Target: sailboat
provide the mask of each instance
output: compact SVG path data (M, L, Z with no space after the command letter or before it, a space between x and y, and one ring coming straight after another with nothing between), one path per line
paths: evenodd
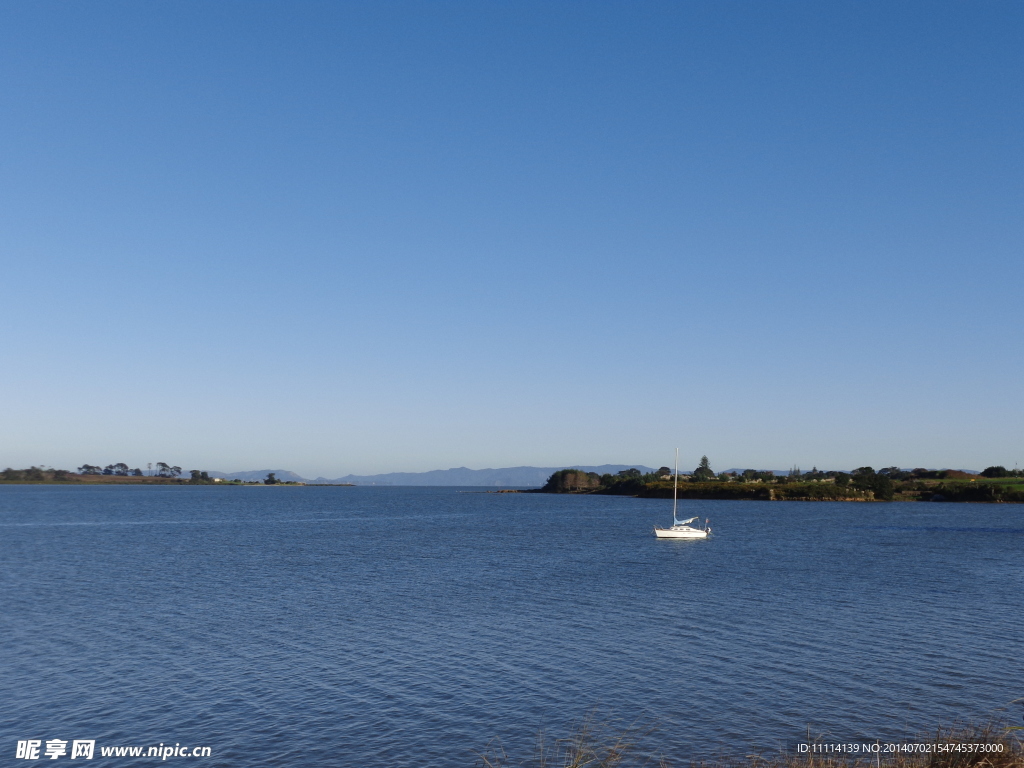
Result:
M694 527L690 525L696 521L699 526L699 516L680 521L677 517L678 469L678 447L676 451L673 492L673 525L669 528L654 527L656 538L691 539L706 538L712 533L706 518L704 528Z

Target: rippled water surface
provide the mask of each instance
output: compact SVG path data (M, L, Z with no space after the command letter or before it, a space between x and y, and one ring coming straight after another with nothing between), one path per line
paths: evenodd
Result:
M896 738L960 718L981 718L1024 694L1024 506L1007 505L684 502L680 515L709 515L716 533L709 541L656 541L651 525L668 523L671 501L621 498L469 493L455 488L9 487L0 490L0 749L13 755L17 738L95 738L99 744L202 743L215 751L201 766L471 766L474 752L496 735L514 750L527 747L540 727L555 733L596 706L607 715L656 721L659 748L683 759L790 744L810 729L845 738Z

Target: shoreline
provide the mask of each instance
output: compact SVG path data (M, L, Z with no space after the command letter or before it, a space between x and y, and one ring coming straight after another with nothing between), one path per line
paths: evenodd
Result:
M1024 503L1024 485L1017 479L953 479L949 480L918 480L893 484L886 495L881 496L869 488L815 481L789 482L686 481L679 484L677 491L680 500L847 502L933 502L1011 504ZM358 487L353 483L309 483L290 481L233 480L218 478L80 474L58 470L33 470L0 471L0 485L39 485L77 487L102 485L161 486L309 487ZM665 480L630 479L606 485L597 483L594 477L591 485L568 486L553 483L537 488L479 488L463 492L497 494L540 493L559 495L612 495L639 498L673 498L673 485ZM436 486L456 489L461 486Z

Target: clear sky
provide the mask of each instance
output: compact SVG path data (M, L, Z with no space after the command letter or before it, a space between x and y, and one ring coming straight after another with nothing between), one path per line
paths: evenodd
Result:
M1024 5L1019 2L360 2L3 2L0 18L0 466L167 463L224 471L275 467L310 476L470 467L620 463L668 464L677 445L687 469L706 453L715 467L983 466L1024 462L1024 262Z

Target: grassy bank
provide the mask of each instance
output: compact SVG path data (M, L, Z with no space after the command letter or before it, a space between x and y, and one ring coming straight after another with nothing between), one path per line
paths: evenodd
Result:
M678 498L705 499L796 500L863 501L874 501L874 494L870 491L830 484L810 483L795 483L783 485L773 485L738 483L704 482L706 483L686 483L679 486ZM673 488L671 483L661 482L648 483L634 495L644 498L673 498Z
M782 484L759 484L728 482L684 483L679 485L678 496L682 499L732 499L814 501L932 501L998 503L1024 503L1024 486L997 481L983 479L975 481L924 481L895 483L891 495L879 496L874 490L819 482L793 482ZM656 481L623 488L598 489L595 493L623 494L645 498L673 498L672 483Z
M98 475L79 474L63 470L42 469L34 467L26 470L17 470L9 468L0 472L0 484L134 484L155 485L178 484L187 483L189 480L178 477Z

